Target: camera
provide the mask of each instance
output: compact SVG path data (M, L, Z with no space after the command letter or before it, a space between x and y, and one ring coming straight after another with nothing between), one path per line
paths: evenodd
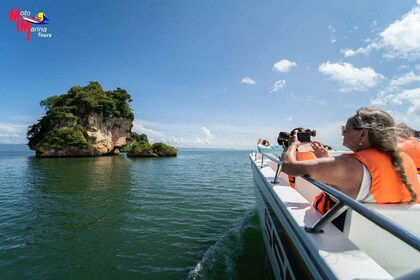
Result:
M278 137L277 140L278 145L282 146L286 146L287 148L288 144L288 141L290 137L290 134L287 132L280 132Z
M311 141L310 137L312 136L316 136L316 130L310 130L308 129L304 132L299 132L297 133L298 141L303 142L309 142Z
M280 146L284 146L282 145L287 146L288 146L288 140L278 139L278 141L277 141Z
M310 142L310 132L299 132L297 133L298 141L303 142Z

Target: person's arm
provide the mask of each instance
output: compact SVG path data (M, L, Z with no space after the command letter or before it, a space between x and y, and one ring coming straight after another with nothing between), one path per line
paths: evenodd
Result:
M296 152L297 144L293 142L282 158L282 171L291 176L309 176L314 179L330 185L340 191L353 198L356 198L359 191L363 175L363 168L361 163L357 160L349 156L329 157L320 158L315 160L301 161L296 161Z

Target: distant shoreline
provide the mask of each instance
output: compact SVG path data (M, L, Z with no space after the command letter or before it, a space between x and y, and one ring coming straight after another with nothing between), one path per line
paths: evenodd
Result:
M30 151L29 146L28 148L27 144L0 144L0 151Z
M249 151L253 149L242 149L224 148L205 148L181 147L175 147L180 151Z
M222 152L227 151L225 152L232 151L249 151L252 149L242 149L222 148L207 148L179 147L175 147L180 151L218 151ZM0 151L30 151L29 147L25 144L0 144Z

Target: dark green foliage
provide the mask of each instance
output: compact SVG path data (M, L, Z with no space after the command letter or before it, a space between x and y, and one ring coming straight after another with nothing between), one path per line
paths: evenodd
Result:
M76 86L72 87L66 94L51 96L41 101L40 104L46 111L45 115L35 124L29 126L27 135L29 147L38 151L50 149L58 150L68 147L88 148L89 145L84 136L85 132L84 125L85 118L91 113L94 112L106 118L115 117L127 118L133 120L134 115L129 104L131 101L131 97L125 90L118 88L113 91L104 91L98 82L90 82L86 87Z
M46 110L48 110L55 106L58 102L60 102L61 97L59 96L51 96L46 99L41 101L40 104L40 106L44 108Z
M129 149L127 155L130 157L160 157L175 156L177 155L177 151L175 148L160 142L155 144L151 145L146 141L142 140L143 141L135 142Z
M136 142L140 142L143 141L149 143L148 138L146 134L139 134L135 132L131 132L131 134L127 139L127 143L131 144Z
M131 132L131 134L128 138L127 136L126 145L121 148L120 149L121 152L129 152L134 143L144 141L148 143L149 142L146 134L139 134L135 132Z
M139 142L135 142L137 143L133 144L130 150L130 152L135 153L139 153L144 152L149 153L153 153L152 145L145 141L141 141Z
M123 146L119 149L121 153L122 152L129 152L131 148L131 146L125 145Z
M153 152L158 155L169 155L176 154L177 152L177 150L173 147L160 142L159 142L152 145Z
M127 152L127 156L132 157L151 157L172 156L177 156L177 151L175 148L160 142L152 145L148 143L148 139L146 134L140 134L133 132L129 139L130 144L122 148L121 151Z
M147 135L145 134L139 134L134 132L132 133L132 137L135 141L139 142L142 141L149 142L148 139Z
M84 150L91 148L90 144L86 140L83 133L80 129L70 128L55 128L47 133L41 142L37 146L37 151L41 152L51 150L60 150L64 148L75 147Z
M127 136L127 144L120 149L121 152L129 152L132 148L134 144L140 142L144 142L149 143L148 138L146 134L139 134L135 132L131 132L131 134L128 138Z

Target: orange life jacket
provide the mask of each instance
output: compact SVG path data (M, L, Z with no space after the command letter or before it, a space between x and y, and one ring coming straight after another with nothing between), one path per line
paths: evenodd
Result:
M317 159L317 158L313 152L311 151L306 152L302 152L296 151L296 158L298 161L302 161L309 160Z
M312 206L316 209L323 215L331 209L336 203L336 202L332 200L332 199L327 193L323 192L319 194L314 198L314 200Z
M376 203L394 203L407 202L411 200L411 196L405 185L401 180L397 173L392 166L390 157L376 149L370 148L351 154L345 154L345 156L351 156L366 165L372 177L370 192L373 198ZM420 202L420 186L415 166L413 160L407 155L401 152L400 155L403 161L403 165L409 181L412 185L414 191L417 195L417 203Z
M347 154L354 157L366 165L372 176L372 182L371 193L372 189L375 191L375 195L373 195L377 203L391 203L389 202L397 203L411 200L411 196L405 186L401 181L396 173L391 166L392 171L388 171L393 181L400 181L396 183L403 186L399 186L401 195L398 195L398 188L393 188L391 193L384 195L383 186L377 186L373 189L373 178L372 171L379 174L379 169L382 169L382 163L388 161L388 164L391 165L389 158L384 160L382 156L379 156L380 160L374 160L375 156L374 156L366 161L361 160L359 156L353 156L353 154ZM417 193L417 203L420 203L420 189L418 180L413 168L413 163L407 155L401 152L400 156L402 156L404 168L409 179L413 186L414 191ZM312 206L318 210L322 214L324 214L330 210L336 203L327 193L323 192L315 196ZM375 181L381 184L390 182L386 176L379 181ZM394 198L386 199L394 193L397 193ZM374 166L369 167L366 163L368 161ZM366 153L364 152L362 157L366 157ZM399 202L394 199L400 197ZM384 155L375 149L373 149L382 155ZM399 178L394 178L395 174ZM383 189L378 192L378 188ZM385 168L389 170L388 167Z
M312 151L302 152L296 151L296 158L298 161L302 161L309 160L318 159ZM292 188L295 188L295 177L289 176L289 183Z
M416 166L418 174L420 174L420 142L416 141L415 139L409 138L405 138L400 142L398 146L402 152L406 153L406 154L412 158Z

